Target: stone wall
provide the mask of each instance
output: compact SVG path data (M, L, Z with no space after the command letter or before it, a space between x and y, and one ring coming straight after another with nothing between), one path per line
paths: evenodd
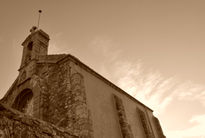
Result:
M92 138L92 124L89 109L88 111L86 100L86 95L83 76L70 66L69 61L64 61L59 64L38 64L39 71L38 69L38 75L45 80L46 84L41 86L41 87L45 86L48 90L41 93L41 100L43 104L40 108L42 108L42 118L43 120L64 128L71 131L75 134L84 138ZM39 88L42 89L44 88Z
M95 74L91 74L92 72L83 68L82 65L74 62L71 66L79 73L83 75L84 82L86 90L87 103L88 107L92 112L91 112L94 131L94 137L102 137L122 138L124 137L128 138L132 137L137 138L146 138L145 134L144 129L141 123L140 117L138 112L136 112L136 107L144 111L148 114L153 115L151 110L136 100L132 98L123 92L118 89L112 88L115 86L111 86L102 79L95 76ZM151 127L149 126L151 133L157 138L159 138L152 131ZM118 100L114 100L113 95L116 95ZM147 124L153 127L155 126L151 124ZM147 114L146 116L148 119L149 117Z
M0 137L3 138L79 138L76 136L72 135L72 133L64 129L60 128L57 127L49 123L42 121L38 119L32 118L31 116L27 116L24 114L23 114L0 103Z
M75 134L82 137L93 138L93 133L92 124L90 112L87 106L85 86L84 85L84 77L74 68L70 66L70 62L67 60L60 63L51 63L41 62L36 64L36 69L34 74L27 79L26 78L20 79L18 78L15 84L4 99L1 101L12 108L12 104L16 105L15 100L21 92L27 89L31 90L33 96L31 100L32 102L32 116L53 124L59 127L65 128L71 131ZM23 81L17 81L21 79Z

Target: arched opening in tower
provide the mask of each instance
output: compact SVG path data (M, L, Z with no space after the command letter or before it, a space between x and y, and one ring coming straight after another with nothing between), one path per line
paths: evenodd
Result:
M12 106L12 108L16 109L20 111L29 115L32 115L33 113L33 102L32 97L33 99L33 94L31 89L24 89L16 98Z
M31 59L31 55L33 47L33 42L32 41L28 44L27 48L26 61L27 62L29 62Z

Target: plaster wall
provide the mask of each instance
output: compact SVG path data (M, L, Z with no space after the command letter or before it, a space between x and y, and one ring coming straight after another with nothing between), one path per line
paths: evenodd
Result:
M121 99L122 99L127 119L128 124L131 126L131 130L133 134L134 138L142 138L146 137L137 111L138 108L145 112L146 113L147 111L147 116L151 117L152 115L152 111L146 108L129 97L121 92L118 91L112 87L107 84L106 83L89 72L80 67L74 63L71 62L70 66L78 72L82 74L84 78L88 108L90 109L94 132L94 137L103 138L111 137L114 138L118 138L122 137L122 135L119 124L117 111L115 106L113 94L117 96ZM153 130L150 126L151 131ZM154 127L154 125L151 126Z

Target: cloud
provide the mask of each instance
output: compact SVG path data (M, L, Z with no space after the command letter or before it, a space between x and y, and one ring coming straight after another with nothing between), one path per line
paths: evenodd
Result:
M158 113L162 111L172 100L173 96L172 97L172 93L170 94L170 90L172 90L175 85L175 81L174 77L172 78L166 78L168 79L163 78L161 74L160 73L156 71L152 71L144 69L142 63L138 61L139 62L133 63L123 63L119 64L120 68L116 69L116 76L120 76L120 78L118 78L117 84L123 89L131 95L145 104L152 108ZM168 97L164 98L164 95L168 95L166 94L170 95Z
M112 40L105 36L97 36L93 38L88 45L89 45L88 48L90 52L90 54L96 58L91 58L94 60L99 62L96 62L101 64L97 64L96 68L95 68L97 71L108 79L114 82L116 82L116 79L118 79L118 76L115 76L115 72L114 74L113 72L117 71L115 67L117 67L118 62L116 62L121 55L122 54L122 50L120 49L118 44Z
M93 38L89 45L92 52L98 54L98 56L100 56L104 57L104 60L111 62L113 62L118 59L119 56L122 52L118 46L119 45L115 43L117 42L112 42L114 41L105 36L95 36L97 37Z
M184 100L185 99L191 101L195 101L200 102L204 107L205 105L205 86L201 84L196 84L190 81L188 81L183 83L182 83L178 86L176 90L175 90L178 95L177 95L180 100Z
M205 126L205 114L202 115L194 116L189 120L191 123L195 123L197 124L192 127L187 129L175 131L167 131L167 136L171 138L205 138L205 132L204 134Z

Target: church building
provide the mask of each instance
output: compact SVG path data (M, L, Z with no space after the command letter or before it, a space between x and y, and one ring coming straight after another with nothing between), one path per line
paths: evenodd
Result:
M72 55L66 54L48 55L49 35L42 30L34 27L29 31L31 32L22 44L23 48L23 53L18 76L5 95L0 101L0 137L7 138L165 138L158 119L153 114L153 110L142 103L99 74Z

